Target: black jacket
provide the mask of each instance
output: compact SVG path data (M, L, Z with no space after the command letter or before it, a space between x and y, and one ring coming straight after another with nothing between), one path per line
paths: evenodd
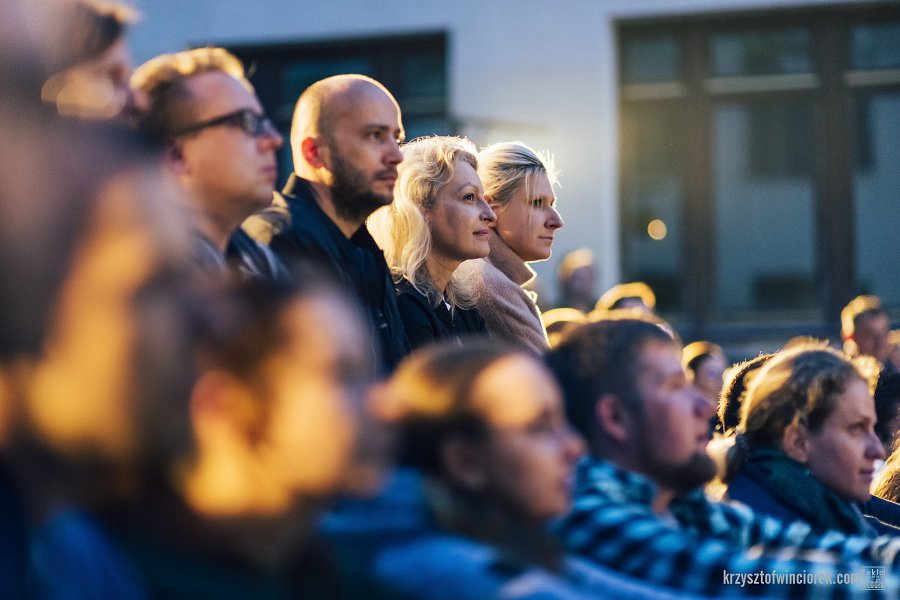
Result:
M309 182L292 173L283 191L289 214L289 224L272 237L270 246L294 276L302 276L304 263L312 263L333 275L336 282L350 291L364 311L379 348L376 358L383 373L390 373L410 349L397 306L397 300L390 272L383 255L364 225L349 240L315 201L314 192Z
M454 305L452 313L442 301L436 306L407 280L403 279L396 286L400 314L411 346L415 349L432 342L448 339L459 339L464 337L480 335L484 337L488 337L484 320L476 309L465 309Z

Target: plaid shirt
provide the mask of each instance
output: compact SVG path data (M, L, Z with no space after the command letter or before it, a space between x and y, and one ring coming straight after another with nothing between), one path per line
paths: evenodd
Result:
M883 568L884 576L870 582L861 567L871 565L897 565L900 560L900 538L875 538L849 537L835 532L816 536L805 523L784 524L780 521L757 514L744 505L710 502L700 490L679 497L670 504L671 518L663 517L653 511L652 503L657 493L656 488L646 477L620 469L606 461L586 457L578 467L573 511L559 523L559 530L571 550L600 564L631 576L690 593L714 596L763 596L773 598L798 598L897 597L897 581L890 567ZM824 583L836 581L838 574L850 574L862 580L844 585ZM878 596L863 588L868 583L888 588ZM823 583L784 583L792 573L795 581ZM742 575L753 577L741 585Z

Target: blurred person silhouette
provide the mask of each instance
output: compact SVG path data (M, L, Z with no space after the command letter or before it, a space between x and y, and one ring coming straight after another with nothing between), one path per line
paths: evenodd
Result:
M566 253L557 269L557 283L560 296L556 306L560 308L573 308L587 314L594 308L597 298L596 290L598 275L598 269L592 251L586 247Z
M102 514L153 597L194 598L339 597L341 585L325 550L314 538L318 515L338 493L374 491L386 465L385 447L359 449L364 429L377 426L368 391L372 373L367 336L357 309L312 273L297 284L252 279L210 301L209 323L201 332L197 351L200 373L190 394L190 417L197 451L169 460L155 478L147 478L134 501L107 506ZM369 476L360 481L358 459L364 455Z
M436 136L418 139L402 146L404 161L399 165L397 189L393 203L376 210L366 224L382 250L395 278L399 312L410 344L414 348L442 339L458 339L473 335L487 335L484 322L456 278L457 267L465 260L488 256L490 230L494 226L495 214L485 200L482 185L477 173L476 149L469 141L461 138Z
M890 346L888 341L891 323L890 315L878 296L862 295L852 299L841 311L841 333L845 351L850 357L861 356L871 356L879 362L886 371L892 371L892 366L889 360Z
M301 94L296 104L291 130L291 140L294 170L281 194L277 195L272 206L244 224L258 242L269 244L290 271L308 261L314 261L336 278L363 308L369 328L376 342L373 352L377 359L374 363L381 373L389 373L410 350L399 314L392 277L383 255L365 226L367 217L378 208L393 201L398 166L403 158L399 145L404 137L400 108L391 93L380 83L364 75L338 75L315 82Z
M198 261L212 272L225 272L230 268L238 277L289 278L287 271L270 249L256 242L239 227L253 213L270 205L277 175L275 151L282 146L282 138L264 112L239 60L225 49L206 47L158 56L139 66L132 78L132 84L148 101L140 121L142 128L164 140L164 162L168 171L180 185L195 215L198 234Z
M476 307L484 319L492 338L521 346L538 355L545 351L549 344L535 296L522 288L536 277L527 263L546 260L551 256L554 236L564 223L556 207L556 196L553 188L557 181L556 169L550 157L541 155L521 142L504 142L485 147L478 155L478 173L484 186L486 199L496 215L496 225L490 235L490 253L487 257L463 263L459 269L459 276L474 298Z
M874 392L875 408L877 419L875 426L875 431L881 441L887 456L897 447L897 441L900 437L900 373L889 373L883 371L879 376Z
M606 291L596 302L594 309L601 312L624 309L633 309L648 313L655 314L656 300L654 292L645 282L633 282L618 284Z
M821 345L812 345L781 352L766 363L757 374L748 390L735 443L729 454L725 478L729 498L743 502L759 513L768 514L785 522L803 521L819 532L834 530L847 534L874 536L876 532L863 518L859 505L868 501L876 461L885 458L884 449L874 430L876 415L871 389L874 385L874 363L853 363L840 353Z
M710 425L711 431L715 430L718 421L717 412L720 395L722 389L724 373L727 365L727 359L722 348L716 344L703 340L693 342L685 346L682 351L682 363L689 381L716 409L716 413L711 417Z
M60 115L87 120L105 120L114 118L133 119L144 106L143 98L133 93L129 86L131 71L131 58L125 39L127 28L137 20L137 12L127 4L112 0L69 0L50 4L57 13L44 44L44 56L51 74L44 84L40 94L43 101L55 106Z
M528 351L485 341L474 341L464 346L448 343L418 351L402 363L384 391L399 418L400 463L421 475L419 490L431 528L419 536L396 543L385 543L371 563L377 582L405 598L436 599L524 598L675 597L594 567L567 554L547 529L548 520L565 512L570 504L572 471L584 445L566 421L558 388L549 372Z
M856 570L859 564L897 564L900 539L845 536L835 532L817 536L806 523L784 524L741 505L710 501L701 487L715 475L715 465L707 453L712 406L688 384L681 362L681 348L661 326L641 319L627 318L594 321L570 333L545 359L561 385L570 422L587 438L589 454L577 467L573 509L557 525L570 550L597 563L636 578L682 591L718 597L724 595L805 598L819 598L833 588L807 583L818 578ZM742 587L731 586L722 574L755 573L762 571L798 576L800 584L764 584ZM893 597L898 582L887 579L885 597Z
M6 457L27 511L30 591L39 597L55 597L64 590L86 590L95 595L129 594L132 590L120 577L105 575L122 571L119 556L106 545L99 527L86 511L127 489L138 471L162 456L191 445L185 398L192 374L190 355L185 339L193 313L189 292L191 275L186 269L188 237L182 226L183 215L171 205L170 193L160 175L155 146L128 130L93 130L82 128L66 150L77 153L82 176L92 175L91 185L79 189L84 196L83 213L59 292L52 296L47 332L39 357L21 361L13 374L15 394L10 400L11 422ZM104 576L93 580L83 567L90 564Z
M542 315L549 342L551 348L556 347L561 339L569 332L576 328L577 326L588 322L589 320L586 314L579 310L574 308L560 307L546 312Z

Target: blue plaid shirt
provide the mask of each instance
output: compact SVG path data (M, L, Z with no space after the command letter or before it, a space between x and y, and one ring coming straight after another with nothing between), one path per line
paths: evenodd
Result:
M900 538L875 538L849 537L839 533L813 534L808 525L799 522L788 524L755 513L744 505L711 502L698 490L673 500L670 505L671 518L654 513L651 505L658 491L652 482L639 474L622 470L611 463L586 457L578 466L573 511L557 525L569 549L600 564L628 575L687 592L712 596L763 596L773 598L800 598L897 597L897 578L890 572L900 559ZM863 566L886 565L880 578L868 575ZM837 584L838 575L849 574L860 579L848 584ZM885 586L879 597L864 588Z

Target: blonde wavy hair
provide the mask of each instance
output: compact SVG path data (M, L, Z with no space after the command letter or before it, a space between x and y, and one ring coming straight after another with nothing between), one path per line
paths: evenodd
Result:
M435 288L426 266L426 260L432 249L432 238L424 213L435 205L439 190L453 178L457 164L461 161L478 170L475 146L468 139L452 136L432 136L415 139L402 147L404 157L398 168L398 179L393 202L373 212L367 221L368 230L381 248L396 282L404 278L436 305L446 297L452 306L470 307L472 303L470 295L464 291L454 275L451 279L444 294Z

